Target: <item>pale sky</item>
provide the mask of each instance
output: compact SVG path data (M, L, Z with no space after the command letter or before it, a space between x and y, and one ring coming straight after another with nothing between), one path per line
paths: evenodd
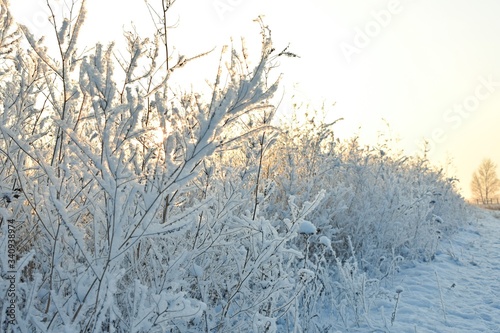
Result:
M285 99L281 106L283 112L291 105L290 98L293 94L314 105L336 105L328 108L331 119L346 118L336 125L335 131L342 139L359 134L365 143L374 143L378 132L388 133L383 118L389 123L392 136L400 139L400 148L410 155L419 150L419 144L425 138L431 142L429 157L434 164L441 164L450 157L453 164L450 175L460 178L463 195L468 196L471 175L483 158L490 158L500 166L500 43L500 0L395 0L391 1L343 0L313 0L308 2L292 0L177 0L169 14L170 20L178 26L170 32L170 44L176 46L177 51L189 57L229 42L231 36L238 40L241 36L246 38L250 52L259 52L259 25L252 21L259 15L264 15L264 21L271 29L276 48L281 49L290 43L290 50L299 55L299 59L283 59L278 70L285 75L282 83ZM98 40L106 43L114 39L121 39L121 33L133 20L139 32L150 33L152 26L144 0L88 0L88 18L82 38L92 43ZM45 20L44 0L11 0L19 19L40 34L53 34ZM197 74L208 66L202 63L192 65ZM151 4L160 8L161 0L149 0ZM52 0L54 4L61 7L64 1Z

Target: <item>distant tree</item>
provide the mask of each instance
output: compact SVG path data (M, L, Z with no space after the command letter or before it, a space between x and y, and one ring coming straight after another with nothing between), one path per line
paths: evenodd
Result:
M471 190L474 197L479 200L484 204L488 203L497 194L500 189L500 181L496 173L496 164L490 159L484 159L477 170L473 173L473 177L471 183Z

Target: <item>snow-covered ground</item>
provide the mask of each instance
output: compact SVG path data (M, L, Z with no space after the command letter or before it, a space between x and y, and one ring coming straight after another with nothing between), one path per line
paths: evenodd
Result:
M450 333L500 332L500 211L488 211L478 210L475 214L477 220L448 239L443 239L434 261L418 263L406 267L396 274L386 286L389 296L378 300L373 304L370 318L371 328L367 327L354 329L355 332L412 332L425 333L429 332ZM393 320L392 319L396 303L397 288L402 288Z

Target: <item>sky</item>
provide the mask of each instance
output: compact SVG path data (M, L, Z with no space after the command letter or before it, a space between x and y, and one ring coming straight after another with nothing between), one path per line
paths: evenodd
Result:
M406 154L422 153L422 142L428 140L428 157L434 165L443 166L450 176L458 176L463 196L470 197L469 186L472 174L484 158L490 158L500 167L500 45L497 38L500 31L500 2L496 0L383 0L312 0L307 2L292 0L176 0L167 16L174 27L169 32L169 39L176 52L189 57L245 37L250 52L259 52L260 40L259 25L253 21L260 15L271 30L274 43L278 50L288 46L301 58L281 59L277 71L283 74L280 93L283 97L279 110L286 115L294 101L319 107L324 103L330 120L345 118L333 128L341 139L359 135L362 143L375 144L380 134L393 139ZM88 17L81 39L90 45L98 41L108 43L113 40L122 40L122 31L134 25L141 34L150 35L154 26L144 0L87 0ZM46 19L45 0L11 0L15 16L39 35L54 34ZM213 77L214 68L201 60L192 64L192 71L183 75L188 81L200 77ZM50 0L54 8L62 10L70 0ZM162 0L148 0L158 10Z

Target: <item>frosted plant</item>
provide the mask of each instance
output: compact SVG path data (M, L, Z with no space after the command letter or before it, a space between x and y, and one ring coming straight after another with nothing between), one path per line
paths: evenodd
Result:
M85 19L85 1L72 3L66 18L50 17L59 49L56 57L25 28L20 27L30 47L24 51L19 47L11 61L17 71L5 79L2 88L4 106L0 128L4 166L1 174L8 179L5 185L21 188L22 204L10 214L23 223L20 232L19 250L25 266L19 266L20 279L19 292L24 301L18 304L20 327L44 332L70 330L83 332L108 331L154 332L176 329L194 331L201 320L205 328L213 322L207 315L208 296L203 292L196 296L195 283L201 291L208 290L204 277L213 257L203 258L207 252L217 259L222 254L214 250L219 243L227 244L224 234L231 231L220 227L219 223L235 221L224 213L241 203L233 198L210 197L208 192L200 196L195 186L203 169L210 183L209 156L245 135L228 131L242 116L269 109L268 101L276 90L277 82L267 85L267 74L275 55L268 29L262 25L262 50L257 65L252 68L246 64L246 57L234 49L224 49L210 99L204 99L195 94L169 95L168 79L171 72L186 63L180 60L161 72L159 37L144 40L132 33L126 35L130 58L114 61L114 46L104 47L98 44L92 53L80 54L78 50L78 35ZM247 277L260 271L262 264L294 234L290 231L283 240L262 239L273 245L252 259L261 258L241 274ZM234 291L221 317L233 316L230 305L241 296ZM220 239L215 236L210 243L211 232L219 232ZM6 20L10 19L6 10L1 13ZM123 75L116 75L117 63Z
M336 139L331 126L310 112L303 127L272 123L276 108L270 103L279 83L269 79L277 56L294 54L274 51L269 29L261 22L262 45L258 59L252 64L245 46L221 49L219 66L208 93L174 91L170 85L172 75L199 55L181 57L173 54L166 32L166 13L174 1L162 1L157 18L158 33L145 39L133 32L125 33L126 51L114 45L97 45L87 52L79 51L78 35L85 18L85 1L68 3L65 16L50 15L57 47L54 51L31 35L26 27L15 27L4 0L0 20L4 28L0 38L0 94L3 105L0 126L0 244L7 242L6 221L16 220L18 323L19 330L41 332L122 332L276 332L340 330L364 319L381 280L395 272L404 258L432 260L439 236L454 229L463 218L463 202L454 189L454 181L430 166L424 158L410 158L390 151L385 143L375 147L361 147L355 138L344 143ZM326 310L333 314L326 320L317 319ZM2 277L1 288L5 291L9 282ZM5 272L5 255L1 256L1 268Z

